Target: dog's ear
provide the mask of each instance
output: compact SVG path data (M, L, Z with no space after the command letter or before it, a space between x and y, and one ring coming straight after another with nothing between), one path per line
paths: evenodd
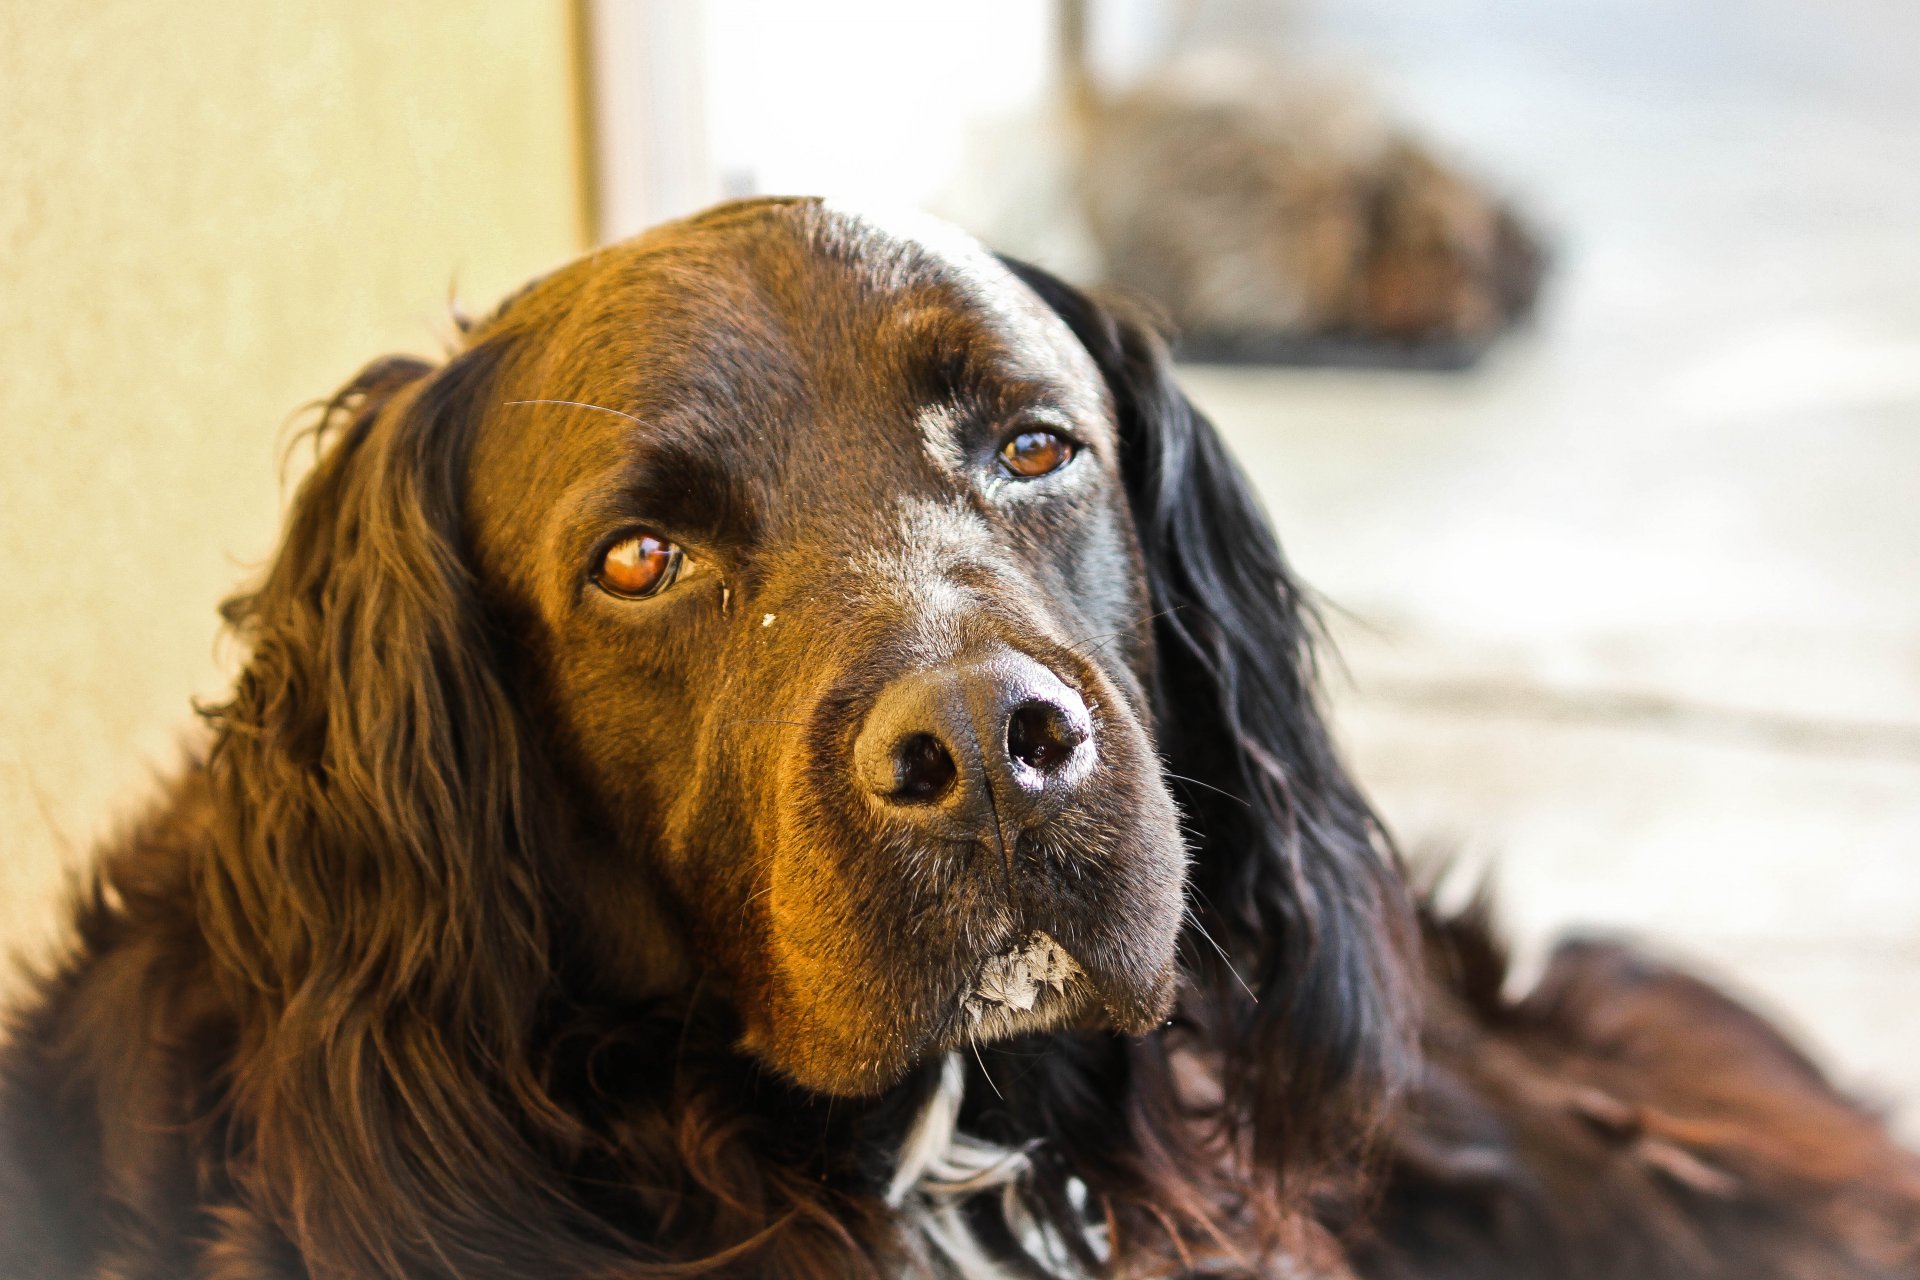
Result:
M323 454L298 492L281 548L259 589L229 601L224 613L251 652L231 702L209 713L218 732L209 763L218 846L196 881L203 927L253 1046L230 1088L241 1143L235 1164L253 1198L307 1253L346 1274L397 1275L471 1256L503 1261L537 1237L542 1198L510 1183L511 1172L534 1167L513 1112L541 1114L527 1045L550 963L536 858L552 824L462 545L462 492L469 428L500 352L484 343L440 367L397 358L370 365L326 406L318 429Z
M1275 1172L1342 1152L1368 1130L1414 1067L1413 1022L1417 961L1412 916L1391 845L1336 756L1317 704L1311 609L1291 575L1260 505L1217 432L1175 385L1164 346L1150 329L1030 266L1007 265L1064 320L1093 357L1112 391L1120 431L1121 467L1149 583L1157 655L1156 732L1187 814L1194 847L1195 922L1184 942L1201 1007L1189 1010L1229 1052L1228 1081L1260 1164Z

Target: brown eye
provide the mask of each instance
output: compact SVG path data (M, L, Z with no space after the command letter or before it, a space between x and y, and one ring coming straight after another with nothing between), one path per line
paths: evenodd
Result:
M676 545L648 534L636 533L613 544L605 553L594 575L595 582L608 593L621 598L642 598L654 595L672 584L681 571L685 560L684 552Z
M1045 430L1020 433L1002 446L999 455L1003 466L1012 475L1022 478L1035 478L1056 471L1074 457L1075 448L1071 443L1057 434Z

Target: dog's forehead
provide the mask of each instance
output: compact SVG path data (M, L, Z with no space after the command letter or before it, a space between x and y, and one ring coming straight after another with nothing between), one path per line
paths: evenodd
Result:
M1009 375L1047 379L1091 419L1110 416L1109 392L1092 358L1061 317L980 242L953 225L917 211L847 206L818 200L745 202L660 228L616 250L605 274L626 284L603 292L599 335L637 325L636 366L653 375L710 371L744 381L790 377L807 386L810 363L852 356L872 356L865 366L875 378L891 367L880 357L937 343L966 347L993 360Z

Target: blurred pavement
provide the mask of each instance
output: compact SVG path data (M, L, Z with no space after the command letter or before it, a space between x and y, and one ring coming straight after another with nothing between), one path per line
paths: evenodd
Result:
M1528 967L1568 927L1630 932L1713 973L1807 1036L1844 1085L1898 1106L1908 1133L1920 1130L1920 601L1920 7L1869 0L1712 3L1341 0L1316 17L1325 48L1366 66L1399 108L1542 213L1560 254L1540 323L1467 376L1191 368L1188 387L1228 433L1264 493L1298 570L1324 597L1347 670L1332 677L1338 722L1359 775L1410 849L1446 851L1460 863L1453 888L1491 865L1502 913Z

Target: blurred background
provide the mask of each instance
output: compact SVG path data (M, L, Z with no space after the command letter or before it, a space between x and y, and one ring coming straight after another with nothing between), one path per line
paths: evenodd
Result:
M525 0L480 6L412 0L309 0L271 5L62 0L0 7L0 885L0 942L31 955L53 944L63 879L197 739L189 695L218 696L237 656L216 639L214 604L268 555L284 497L284 424L379 352L442 348L453 298L479 311L516 283L593 245L730 195L802 191L929 208L1068 276L1141 296L1178 330L1188 388L1237 446L1339 642L1329 695L1354 767L1410 850L1451 859L1448 895L1490 876L1525 973L1566 929L1628 933L1712 973L1806 1036L1840 1080L1920 1128L1920 369L1920 9L1905 0L934 0Z

